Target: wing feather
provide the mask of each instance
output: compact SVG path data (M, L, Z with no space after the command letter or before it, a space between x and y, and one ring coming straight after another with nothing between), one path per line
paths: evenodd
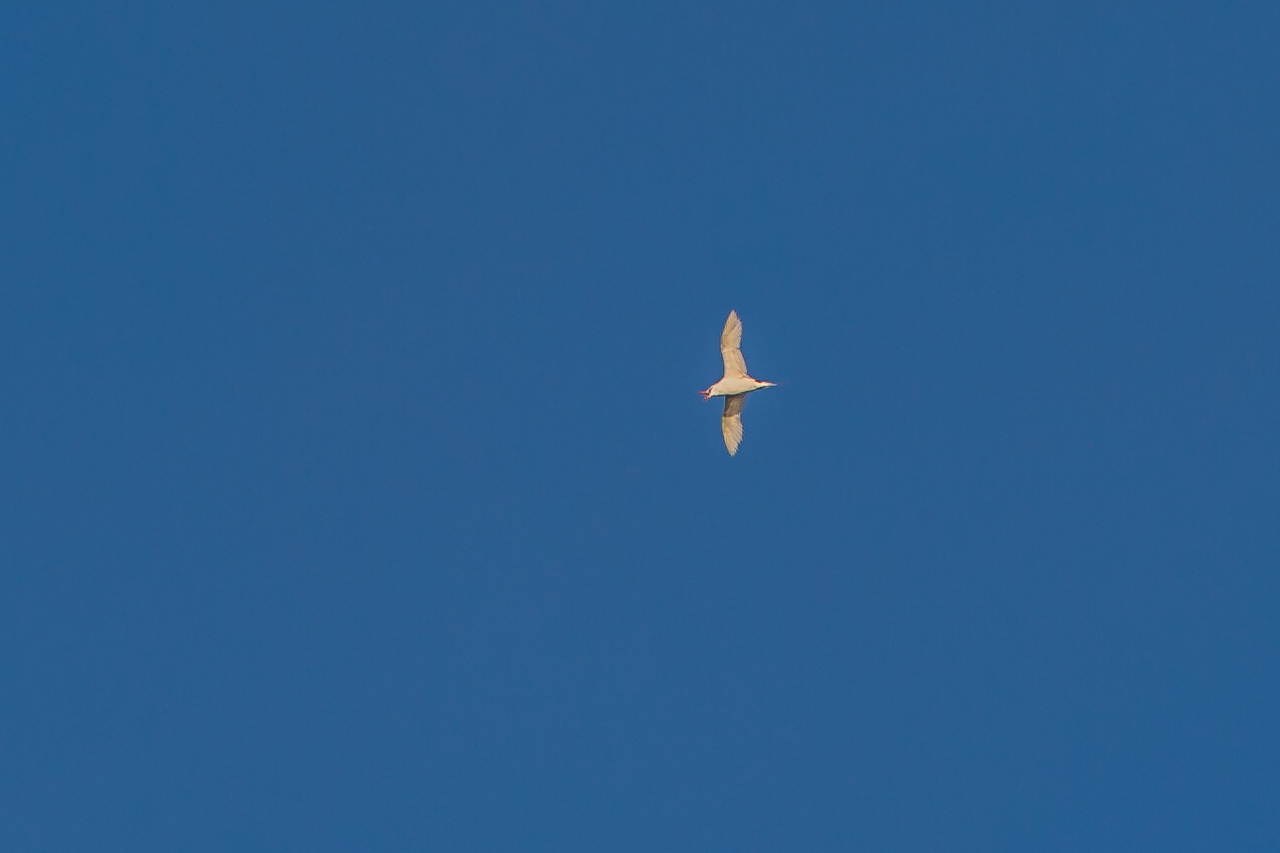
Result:
M741 378L747 376L747 368L740 348L743 328L741 320L735 311L731 310L722 333L720 344L724 366L724 377L729 378Z
M730 455L735 455L743 437L743 428L741 420L741 414L744 407L747 394L744 393L725 397L724 411L722 417L722 432L726 447Z

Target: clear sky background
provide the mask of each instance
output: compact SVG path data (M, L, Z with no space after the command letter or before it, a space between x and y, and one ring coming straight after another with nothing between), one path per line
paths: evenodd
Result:
M1273 3L467 3L430 4L6 3L0 17L0 847L10 851L911 851L1259 850L1280 849L1280 7ZM716 404L694 394L720 377L718 334L731 307L742 315L751 372L782 384L750 398L741 453L725 454Z

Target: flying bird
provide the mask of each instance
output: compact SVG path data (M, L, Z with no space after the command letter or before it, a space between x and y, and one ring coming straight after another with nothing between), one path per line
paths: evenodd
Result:
M747 394L762 388L771 387L777 383L756 380L748 375L745 360L740 349L743 325L736 311L731 311L722 332L720 345L724 366L724 374L722 378L704 391L699 392L705 400L719 396L725 397L725 401L721 424L724 441L730 456L735 455L743 436L741 416Z

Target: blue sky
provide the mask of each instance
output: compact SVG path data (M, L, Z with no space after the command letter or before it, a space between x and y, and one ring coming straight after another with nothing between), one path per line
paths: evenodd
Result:
M1280 844L1278 753L1280 308L1280 10L1270 4L1078 3L670 4L10 4L0 16L0 843L5 850L951 850L1263 850ZM718 333L730 308L742 314L751 372L782 385L752 396L739 456L724 453L717 407L694 394L719 377Z

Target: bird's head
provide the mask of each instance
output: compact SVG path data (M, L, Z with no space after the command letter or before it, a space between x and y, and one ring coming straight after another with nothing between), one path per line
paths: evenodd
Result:
M711 389L709 388L705 390L698 391L704 401L709 400L711 396Z

